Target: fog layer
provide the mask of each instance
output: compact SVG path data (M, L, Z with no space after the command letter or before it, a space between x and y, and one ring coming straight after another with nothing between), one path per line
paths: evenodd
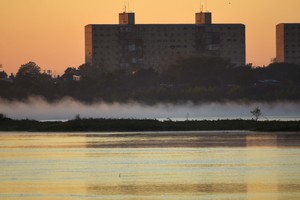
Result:
M97 103L88 105L68 98L56 103L49 103L39 98L31 98L27 101L23 102L0 100L0 112L11 118L18 119L53 120L65 120L74 119L76 115L80 115L83 118L119 118L158 119L163 120L170 119L174 120L213 119L235 119L239 118L246 119L250 119L254 116L249 112L258 106L261 110L263 115L260 119L279 120L300 120L300 103L281 102L269 103L244 103L238 102L216 103L215 102L196 105L191 103L181 104L164 104L162 103L150 106L136 103L128 103L124 104L116 103L109 104L105 103Z

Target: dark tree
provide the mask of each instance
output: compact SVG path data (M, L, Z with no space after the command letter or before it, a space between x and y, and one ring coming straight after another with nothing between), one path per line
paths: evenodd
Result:
M7 78L7 73L4 71L0 71L0 79L4 79Z
M78 67L78 71L77 71L79 75L81 75L83 80L94 81L96 81L100 79L105 75L104 68L100 66L93 65L88 63L84 64L83 64Z
M39 80L41 76L41 70L39 66L34 62L31 62L31 61L27 63L22 65L21 66L18 71L15 78L16 82L22 84L27 85L32 84Z
M193 57L185 59L180 60L174 65L169 67L169 68L164 74L164 79L169 80L174 83L180 84L191 85L221 85L225 84L229 71L232 67L229 61L223 59L218 57Z
M64 75L63 73L62 77L65 81L66 80L70 81L73 80L73 76L76 75L78 75L78 72L76 68L74 67L69 67L64 71Z
M259 107L254 108L251 112L251 113L255 118L256 122L262 114L262 113Z

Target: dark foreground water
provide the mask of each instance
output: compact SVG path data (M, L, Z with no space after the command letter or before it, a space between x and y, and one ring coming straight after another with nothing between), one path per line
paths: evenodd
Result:
M185 200L194 199L223 199L250 199L259 200L300 199L300 133L275 134L238 132L200 132L156 133L123 133L79 134L62 133L58 134L50 133L13 133L1 132L0 137L0 199L100 199L131 200L181 199Z

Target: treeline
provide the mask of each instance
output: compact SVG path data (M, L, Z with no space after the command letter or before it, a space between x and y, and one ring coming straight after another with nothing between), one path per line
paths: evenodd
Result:
M249 65L239 67L233 66L227 61L220 58L206 57L195 57L178 61L177 63L163 71L159 72L152 69L127 70L123 69L112 71L108 71L104 68L86 64L81 65L77 68L70 67L66 69L63 75L57 77L53 77L49 74L41 72L41 68L36 63L32 62L27 63L21 66L15 76L13 81L4 81L5 72L0 72L0 97L6 99L24 100L31 96L40 96L49 101L56 101L66 97L71 97L77 100L85 102L101 101L110 102L121 102L136 101L146 103L169 102L182 102L191 101L195 102L233 100L262 101L269 101L286 100L295 101L300 100L300 65L283 63L273 63L265 67L253 67Z
M220 130L238 130L261 131L286 131L300 131L300 121L267 121L245 120L238 119L234 120L217 120L211 121L207 120L197 121L162 121L147 119L76 119L64 122L57 121L55 122L41 122L33 120L14 120L4 117L0 118L0 131L18 131L41 132L121 132L144 131L197 131Z

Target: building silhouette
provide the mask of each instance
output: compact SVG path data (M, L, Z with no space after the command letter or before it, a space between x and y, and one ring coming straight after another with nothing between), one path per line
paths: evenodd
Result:
M195 24L135 24L135 14L124 12L119 14L119 24L108 25L102 24L90 24L85 26L85 57L86 63L104 67L109 70L124 69L135 70L141 68L152 68L158 71L167 68L178 60L182 58L208 56L221 57L230 61L233 65L240 66L245 65L245 25L241 24L212 24L212 16L210 12L200 12L195 14Z
M276 61L279 62L291 63L300 64L300 23L281 23L276 26Z

